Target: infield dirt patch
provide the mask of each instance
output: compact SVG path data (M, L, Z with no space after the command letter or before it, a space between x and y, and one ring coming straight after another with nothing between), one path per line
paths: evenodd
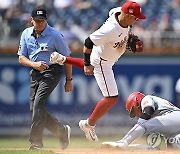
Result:
M151 153L156 154L174 154L179 152L177 151L180 151L180 150L141 150L138 149L132 150L133 149L129 150L116 149L108 148L107 149L101 148L96 148L92 149L92 148L87 149L83 149L79 148L81 149L67 149L63 151L58 149L56 150L52 150L56 153L54 154L153 154Z

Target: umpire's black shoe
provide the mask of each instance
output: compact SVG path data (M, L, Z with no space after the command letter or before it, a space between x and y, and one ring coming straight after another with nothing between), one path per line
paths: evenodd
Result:
M43 145L42 144L32 143L31 144L29 148L29 150L42 150L43 149Z
M65 129L63 133L62 131L62 134L59 138L59 139L61 146L62 151L63 150L67 148L70 142L70 137L71 129L69 125L64 125Z

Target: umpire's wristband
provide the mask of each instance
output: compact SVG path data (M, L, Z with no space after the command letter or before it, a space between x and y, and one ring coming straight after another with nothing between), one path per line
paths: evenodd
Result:
M89 66L90 64L90 54L84 53L84 64L85 66Z

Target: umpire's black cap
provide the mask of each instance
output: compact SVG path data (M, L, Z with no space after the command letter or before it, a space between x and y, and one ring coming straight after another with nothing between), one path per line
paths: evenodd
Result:
M34 8L31 15L34 20L41 19L47 19L47 14L46 9L42 6L36 6L38 7Z

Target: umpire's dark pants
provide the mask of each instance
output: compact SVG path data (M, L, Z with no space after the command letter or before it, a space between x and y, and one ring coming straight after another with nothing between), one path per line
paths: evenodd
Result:
M53 64L47 70L39 72L39 71L33 69L30 73L31 78L30 89L30 110L32 113L32 123L31 128L29 141L32 143L38 144L42 144L43 146L42 141L43 129L46 128L50 131L55 135L59 137L64 129L63 125L54 117L47 112L46 104L47 100L51 93L58 84L60 80L63 71L62 66L61 66L57 64Z

